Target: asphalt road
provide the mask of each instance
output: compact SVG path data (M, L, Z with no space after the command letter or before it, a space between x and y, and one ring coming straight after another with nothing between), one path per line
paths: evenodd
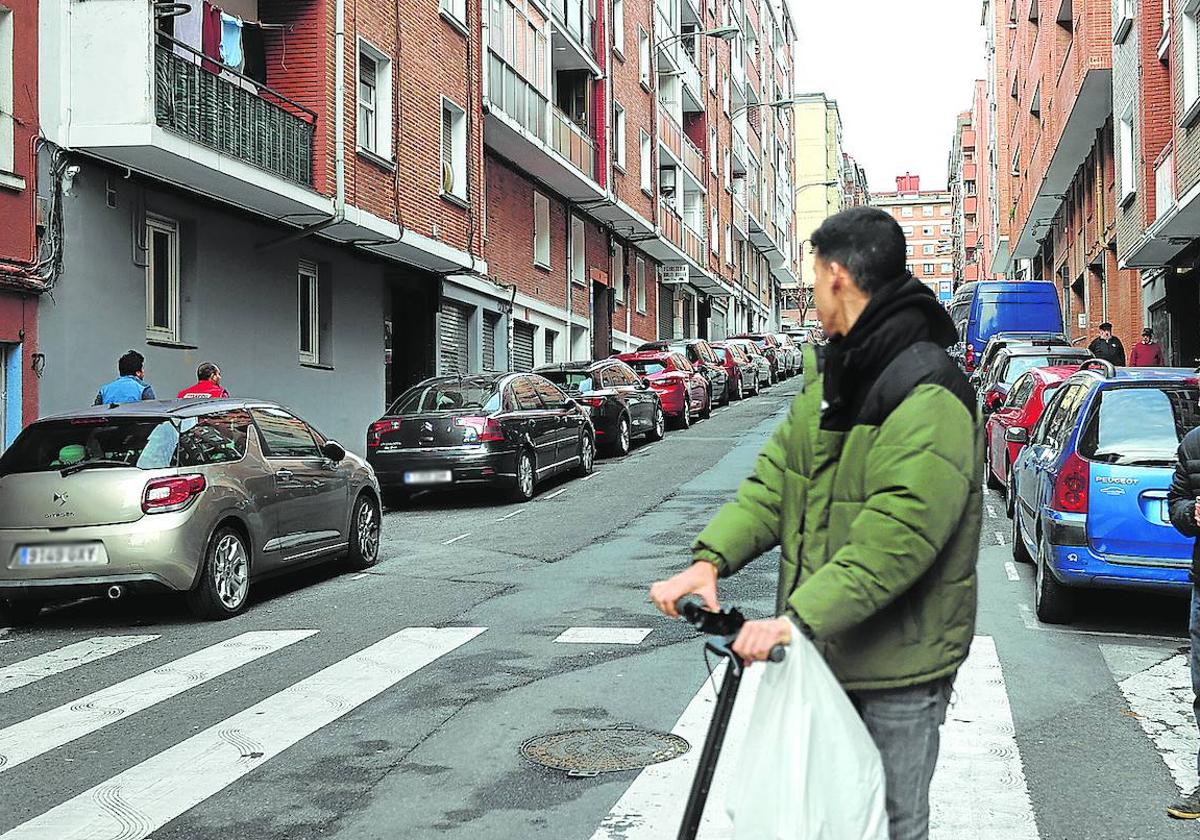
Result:
M365 575L324 568L260 587L248 613L226 623L198 624L175 599L78 603L55 611L31 628L0 630L0 838L140 838L202 840L224 838L554 838L670 837L686 783L686 756L642 774L633 770L580 778L531 764L518 751L526 740L549 732L627 726L684 733L697 752L703 731L680 720L707 679L701 645L687 626L658 617L646 603L647 584L686 563L688 542L732 492L799 387L792 381L619 460L601 460L593 477L548 485L529 505L508 504L487 495L428 496L384 518L383 563ZM981 599L977 647L960 682L937 781L934 835L938 839L1172 838L1193 835L1200 827L1169 821L1161 808L1195 773L1196 734L1180 646L1186 642L1186 607L1180 600L1125 595L1090 598L1079 623L1065 630L1040 626L1032 616L1032 569L1012 565L1002 501L989 493L980 559ZM759 616L771 609L777 557L768 555L722 585L722 600ZM559 635L580 628L623 629L629 637L571 644ZM655 772L666 768L669 794L654 793Z

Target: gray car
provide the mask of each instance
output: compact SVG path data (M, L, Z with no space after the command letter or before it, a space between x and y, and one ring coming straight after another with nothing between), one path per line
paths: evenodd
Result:
M253 581L338 557L357 570L370 567L379 560L380 490L372 468L282 406L260 401L220 399L199 401L151 401L85 410L38 420L23 431L0 459L0 610L11 624L31 621L46 602L94 594L116 599L131 591L183 592L194 613L206 619L226 619L244 610Z

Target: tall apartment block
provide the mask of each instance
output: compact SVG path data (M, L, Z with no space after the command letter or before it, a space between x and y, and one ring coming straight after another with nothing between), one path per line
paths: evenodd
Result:
M919 176L907 173L896 177L896 190L892 192L876 192L871 195L871 204L891 214L901 226L907 242L907 268L915 277L928 285L943 302L949 302L954 290L952 194L948 191L921 191Z
M951 195L952 234L951 247L953 258L952 270L955 288L965 282L973 282L986 276L981 267L985 259L986 247L981 248L979 214L983 198L979 193L978 132L975 127L975 115L972 110L958 114L950 155L947 181Z

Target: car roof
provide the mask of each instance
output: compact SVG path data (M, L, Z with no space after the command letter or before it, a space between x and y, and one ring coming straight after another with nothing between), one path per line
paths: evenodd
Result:
M1045 355L1061 357L1073 356L1083 359L1093 358L1092 354L1087 349L1062 346L1027 344L1007 345L998 352L1009 356L1041 356Z
M1169 383L1185 381L1189 384L1196 384L1200 379L1200 374L1195 370L1187 368L1131 368L1123 367L1116 369L1112 376L1106 375L1104 371L1096 368L1078 371L1079 375L1090 375L1107 383L1128 384L1143 382L1162 382Z
M616 358L620 361L656 360L675 355L675 351L665 350L642 350L619 354Z
M571 372L590 371L603 365L611 363L613 359L605 359L596 361L580 360L576 360L565 362L548 364L537 367L531 372L539 374L550 372Z
M91 406L70 411L52 414L39 418L37 422L82 418L109 417L139 419L168 419L176 417L195 417L223 411L238 410L253 408L275 408L295 413L283 405L267 400L236 398L194 399L148 400L112 405Z
M1041 381L1045 384L1056 384L1065 381L1080 370L1078 365L1056 365L1030 369L1027 373L1032 375Z

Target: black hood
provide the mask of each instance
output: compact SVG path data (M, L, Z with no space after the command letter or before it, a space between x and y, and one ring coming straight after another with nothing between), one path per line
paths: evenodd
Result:
M857 321L847 334L829 341L824 364L824 398L827 404L821 420L822 429L847 430L853 423L869 390L882 371L904 350L918 342L930 342L944 348L958 341L957 331L950 316L929 287L908 272L874 293Z

